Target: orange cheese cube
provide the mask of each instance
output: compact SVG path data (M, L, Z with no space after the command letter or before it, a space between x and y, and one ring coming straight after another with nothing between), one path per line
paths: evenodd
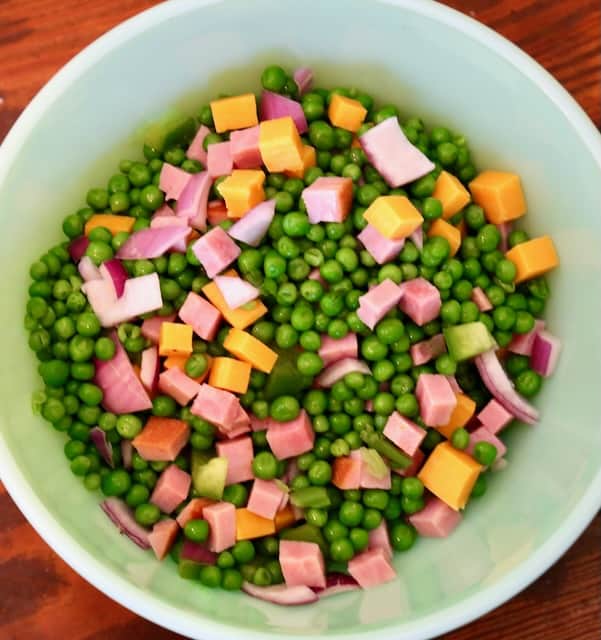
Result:
M460 229L452 225L444 220L440 218L433 222L428 232L428 237L438 236L443 237L449 242L450 248L450 255L454 256L460 248L462 238Z
M278 354L265 345L265 344L247 332L232 327L223 343L224 348L241 360L247 362L254 368L266 373L270 373L278 358Z
M457 177L443 170L437 179L432 197L441 201L443 208L443 219L447 220L453 216L466 206L471 200L470 194Z
M169 355L164 361L162 366L166 369L174 368L178 368L183 371L184 371L186 363L189 357L188 355Z
M517 219L526 213L526 204L519 176L515 173L488 170L483 172L470 182L469 186L474 201L484 209L488 221L494 224L499 224Z
M277 512L274 522L276 531L279 531L288 527L289 527L296 522L296 518L294 513L294 509L288 504L285 508Z
M109 230L114 235L120 232L125 232L130 233L135 223L135 218L130 216L107 214L95 214L89 218L85 225L85 235L88 236L93 229L103 227Z
M378 230L380 234L391 240L396 240L407 237L423 223L423 218L420 213L407 197L394 195L392 196L378 196L363 214L366 221Z
M191 326L185 324L169 322L163 322L160 329L159 346L159 355L164 356L181 355L188 356L193 352L192 343L193 331Z
M226 203L228 217L233 218L240 218L252 208L266 199L263 187L265 176L264 172L260 170L235 170L219 184L218 189Z
M546 235L517 245L505 253L505 257L513 262L517 268L517 272L515 281L517 285L522 282L542 275L559 265L559 259L552 239Z
M459 428L465 426L475 413L476 403L468 396L461 393L456 394L457 403L447 424L443 426L437 427L437 430L448 439L451 439L454 431Z
M289 177L302 179L307 169L316 166L316 152L315 148L309 145L303 145L302 150L302 155L303 165L302 169L298 170L290 170L283 172Z
M332 124L337 127L356 133L364 121L367 114L367 111L359 101L338 94L334 94L331 99L328 111L328 116Z
M437 445L417 476L424 484L426 488L453 509L457 511L464 508L468 500L474 485L483 467L467 454L454 448L449 441Z
M274 534L276 530L275 522L257 515L245 508L236 509L236 540L245 540L252 539Z
M216 100L210 103L211 111L216 131L220 133L231 130L240 129L256 126L258 122L256 99L255 94L250 93Z
M260 152L263 163L270 172L299 171L303 169L303 144L295 124L290 116L265 121L260 123L259 146Z
M209 300L222 314L227 322L237 329L244 329L255 322L260 318L267 313L267 309L263 303L257 299L240 308L233 309L228 306L217 286L214 282L209 282L202 290L204 294ZM237 276L236 270L232 270L225 271L223 275L230 276Z
M208 384L214 387L242 394L246 392L248 388L250 378L251 368L250 364L239 360L225 357L215 357L212 363L209 377Z

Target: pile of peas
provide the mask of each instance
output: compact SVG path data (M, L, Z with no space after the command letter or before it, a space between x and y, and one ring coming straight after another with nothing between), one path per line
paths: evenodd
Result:
M253 370L248 391L241 398L242 405L259 417L288 422L305 409L317 435L313 450L297 458L298 473L289 487L306 508L306 523L280 536L317 542L324 551L330 568L339 570L368 544L368 532L386 520L394 549L404 552L414 544L417 531L404 519L424 507L424 486L418 478L393 475L391 490L340 491L331 484L333 460L367 445L392 461L401 455L380 433L394 410L423 426L414 389L420 373L452 374L481 408L490 398L472 364L458 363L445 353L426 365L413 366L409 347L453 325L481 320L504 348L515 334L527 333L544 310L550 289L543 278L515 286L515 266L503 256L499 229L487 222L482 208L472 203L450 221L468 230L456 257L451 257L449 243L442 237L427 238L421 251L408 240L397 258L380 267L355 237L366 225L363 212L379 195L406 195L424 216L424 231L442 215L442 202L432 197L437 176L444 168L466 183L477 175L465 137L441 126L428 130L418 116L402 120L395 105L376 106L372 97L353 88L315 89L299 98L296 84L281 66L269 66L260 77L264 88L299 100L310 127L303 140L317 149L317 166L308 169L302 179L275 173L267 175L265 197L275 199L276 215L260 248L243 247L236 265L243 277L258 288L270 312L249 329L255 337L291 358L307 385L271 398L266 392L269 376ZM118 415L102 410L103 391L94 383L95 360L108 361L116 350L81 290L83 282L69 252L70 242L83 236L85 223L97 212L135 217L134 232L149 226L152 214L165 202L158 183L164 161L193 174L204 169L199 162L186 158L187 139L162 151L144 145L144 160L123 160L105 187L89 189L85 206L64 219L62 227L67 240L53 247L32 264L25 325L45 388L34 393L33 408L57 430L67 435L64 451L74 475L81 477L86 488L124 499L140 525L151 528L163 515L149 499L158 477L169 463L144 460L134 451L130 469L123 468L119 443L137 436L149 415L184 419L192 428L189 446L174 462L182 469L190 471L190 451L212 451L217 429L165 395L155 396L151 412ZM334 127L327 121L327 107L334 93L357 99L369 111L358 135L392 115L398 117L406 137L436 164L434 171L401 189L390 189L348 131ZM239 589L243 579L261 585L282 583L277 537L270 536L254 542L242 541L219 555L216 566L201 566L179 559L181 539L171 552L183 577L197 579L207 586ZM370 286L388 279L398 283L422 276L437 286L443 302L440 317L420 327L394 308L371 332L356 315L360 298ZM191 290L198 294L209 279L189 246L185 254L173 253L156 258L123 262L131 278L157 272L164 304L156 316L175 314ZM353 180L353 210L343 223L310 224L300 193L321 176L344 176ZM339 340L351 332L359 336L361 357L371 366L371 376L351 372L327 390L306 388L325 366L318 353L323 334ZM97 265L111 258L131 234L96 227L90 234L85 254ZM204 374L210 356L226 355L223 344L229 328L224 327L210 344L196 337L184 371L193 378ZM525 356L510 354L504 362L518 392L529 398L539 391L542 381ZM253 432L254 475L267 480L281 477L287 466L270 452L264 432ZM146 316L118 326L117 336L134 364L149 343L139 329ZM113 468L105 463L90 440L90 430L100 426L113 448ZM187 523L182 536L196 543L206 542L209 524L200 518ZM226 486L223 499L239 507L246 506L249 483ZM216 134L209 105L201 108L196 120L212 129L203 146L226 140L229 134ZM488 443L478 443L473 457L486 466L494 461L497 449ZM481 287L494 309L483 314L471 299L473 287ZM442 439L437 430L428 428L422 449L430 452ZM461 427L452 436L453 447L466 449L470 434ZM529 239L526 232L515 229L508 237L509 248ZM478 497L486 491L486 475L481 475L471 495ZM218 178L210 198L221 198ZM316 269L325 285L308 275Z

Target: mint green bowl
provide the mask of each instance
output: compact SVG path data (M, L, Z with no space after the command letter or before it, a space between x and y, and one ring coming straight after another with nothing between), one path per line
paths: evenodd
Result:
M601 504L601 435L598 404L601 385L601 215L601 142L598 132L569 95L533 61L507 41L467 17L427 0L371 1L181 0L165 3L116 28L76 57L41 91L21 117L0 148L0 271L3 275L0 344L0 474L12 496L38 532L80 574L112 598L150 620L188 636L208 640L238 637L253 640L283 636L423 640L475 619L517 593L555 562L587 525ZM179 578L171 562L159 562L118 534L98 506L99 496L89 494L71 474L62 453L63 437L30 413L30 395L39 383L22 324L30 263L53 242L61 240L60 219L80 206L88 186L105 183L119 159L140 153L139 138L131 133L175 104L193 109L218 91L255 91L263 63L277 60L314 66L320 85L359 85L382 100L399 105L405 114L421 114L429 123L443 123L466 134L480 167L514 170L522 176L530 212L525 223L530 232L552 234L563 264L551 278L553 297L548 308L548 327L563 339L564 349L557 372L538 399L543 418L536 427L517 426L507 435L509 468L495 476L485 498L471 505L465 521L448 540L421 540L412 553L394 558L399 576L395 582L366 592L346 594L306 607L284 609L237 594L208 590Z

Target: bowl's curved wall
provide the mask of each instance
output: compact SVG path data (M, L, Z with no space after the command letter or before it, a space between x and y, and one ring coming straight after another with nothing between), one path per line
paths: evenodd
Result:
M492 32L445 8L418 0L406 2L234 0L211 2L181 0L163 5L124 25L90 47L52 81L17 124L0 151L0 271L3 275L0 344L0 474L18 503L40 532L78 571L111 596L156 622L198 638L232 637L225 625L244 629L245 639L285 633L312 636L322 633L390 638L424 638L463 623L511 596L552 563L590 520L600 501L601 437L597 399L601 385L600 295L601 267L601 146L595 130L573 101L535 64ZM410 554L395 557L400 579L379 589L338 597L308 608L281 609L237 595L206 590L180 579L170 562L160 564L118 534L97 506L98 499L73 478L61 452L63 437L30 414L30 392L39 385L22 326L29 264L54 241L60 241L60 219L80 206L88 186L105 183L120 158L139 155L139 138L131 133L175 104L195 110L211 93L256 90L261 66L271 59L314 66L318 85L356 85L401 108L404 115L421 114L429 124L444 124L466 135L480 167L511 169L521 174L529 203L528 230L554 236L563 265L551 278L553 296L548 309L549 327L566 343L558 370L541 395L542 422L534 428L516 427L508 434L510 468L495 477L485 498L470 505L464 525L447 541L422 540Z

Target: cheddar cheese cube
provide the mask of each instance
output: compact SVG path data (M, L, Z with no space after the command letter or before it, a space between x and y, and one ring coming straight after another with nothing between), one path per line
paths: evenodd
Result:
M208 383L211 386L233 392L242 394L247 392L251 370L250 364L232 358L224 357L215 357L212 363Z
M109 230L114 235L120 232L131 232L134 224L135 224L135 218L130 216L107 214L95 214L89 218L85 225L85 235L88 236L93 229L103 227Z
M517 245L505 253L506 258L510 260L515 264L517 271L515 282L517 284L522 282L542 275L559 265L559 259L552 239L547 235L524 242Z
M211 111L216 131L220 133L231 130L240 129L256 126L258 122L256 99L255 94L250 93L216 100L210 103Z
M479 464L469 455L454 448L449 441L437 445L419 472L418 477L427 489L453 509L457 511L464 508L468 500L474 485L483 467Z
M204 294L209 300L222 314L227 322L236 328L242 330L255 322L260 318L267 313L267 309L263 303L257 299L241 307L234 309L228 306L219 289L214 282L209 282L202 290ZM239 276L234 269L224 272L224 276Z
M332 124L337 127L353 132L353 133L358 131L365 119L367 111L359 101L338 94L334 94L331 99L328 111L328 116Z
M483 172L470 182L469 187L474 201L483 208L489 223L500 224L514 220L524 215L526 211L526 204L519 176L515 173L488 170Z
M159 341L159 356L170 356L179 355L188 356L193 352L192 342L193 332L191 327L185 324L169 322L163 322L161 325Z
M304 165L303 158L303 144L294 121L290 116L261 122L259 136L259 147L263 163L270 172L301 171Z
M190 355L171 355L166 358L163 363L163 368L166 369L174 368L178 368L184 371L186 363Z
M466 425L475 413L476 403L468 396L461 393L456 394L457 403L447 424L442 426L436 427L438 431L448 439L451 439L453 432L457 429Z
M447 220L463 209L471 200L470 194L457 177L443 170L436 180L435 188L432 197L441 201L443 208L443 219Z
M270 520L257 515L245 508L236 509L236 541L252 539L274 534L276 529L274 520Z
M440 236L445 238L449 242L450 248L450 255L454 256L460 248L462 238L460 229L452 225L444 220L439 218L433 222L428 232L428 237Z
M420 213L407 197L394 195L392 196L378 196L363 214L366 221L375 228L382 235L391 240L397 240L407 237L423 223L423 218Z
M270 373L278 358L278 354L265 345L265 344L247 332L232 327L223 343L224 348L241 360L247 362L254 368L266 373Z
M303 145L302 150L302 157L303 165L302 169L298 170L290 170L283 172L289 177L302 179L307 169L316 166L316 151L314 147L309 145Z
M261 202L265 200L265 193L263 187L265 179L265 173L261 170L235 170L218 185L219 193L224 197L229 218L240 218L252 208Z

